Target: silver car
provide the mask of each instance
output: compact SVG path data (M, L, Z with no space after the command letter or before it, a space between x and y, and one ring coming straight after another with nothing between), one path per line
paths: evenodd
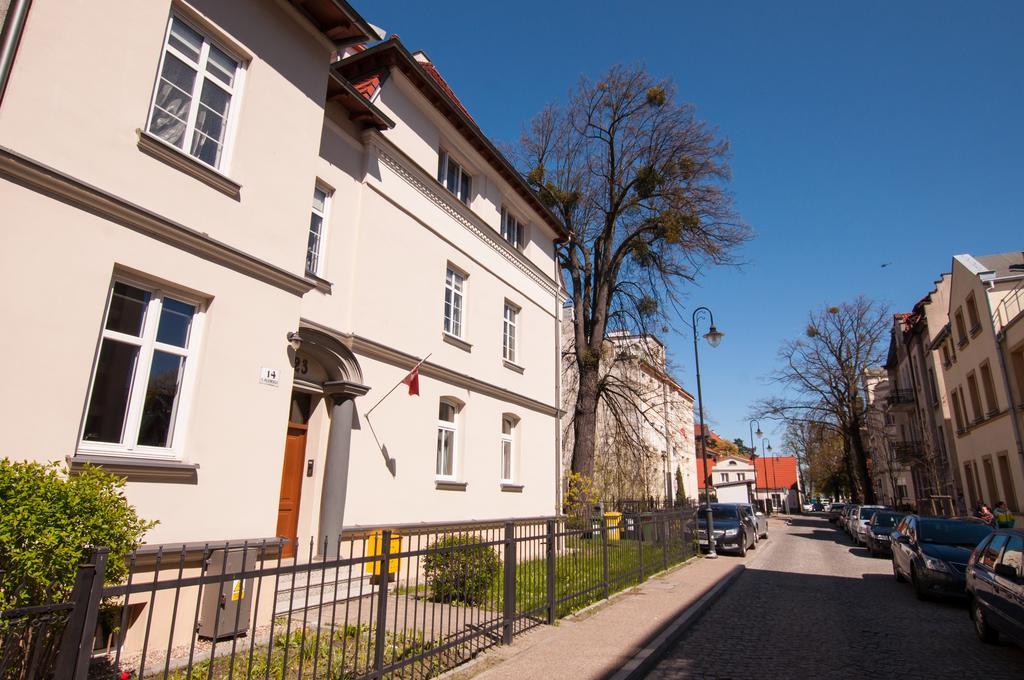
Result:
M744 514L752 520L753 524L756 529L755 536L764 539L768 539L768 521L766 516L762 512L758 511L754 505L750 503L740 503L739 505Z

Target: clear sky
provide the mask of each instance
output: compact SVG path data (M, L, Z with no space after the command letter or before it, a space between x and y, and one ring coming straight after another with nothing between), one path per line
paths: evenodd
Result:
M548 102L560 102L581 74L598 76L615 63L643 63L654 75L674 79L681 96L731 141L735 203L756 234L741 253L746 266L711 270L687 295L693 306L708 305L726 338L716 351L702 342L701 355L705 407L713 428L726 438L748 438L747 416L753 401L774 391L764 378L772 370L780 341L801 334L809 309L865 295L888 302L895 311L908 311L958 253L986 254L1024 249L1024 3L1016 0L803 2L781 0L628 2L565 0L502 2L354 1L368 21L400 36L408 48L425 50L485 132L497 141L514 142L524 124ZM666 339L683 385L695 394L691 330L682 325ZM777 449L782 431L764 424Z

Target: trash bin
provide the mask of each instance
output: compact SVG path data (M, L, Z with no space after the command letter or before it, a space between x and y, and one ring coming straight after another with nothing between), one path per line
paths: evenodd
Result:
M605 521L607 528L607 537L609 541L616 541L620 540L620 527L622 516L622 512L605 512L604 515Z
M388 561L388 573L389 581L394 579L394 575L398 573L400 565L400 559L394 556L401 552L402 537L396 532L391 532L390 545L390 555ZM382 531L378 530L371 533L367 540L366 555L368 557L381 555L383 551L383 544ZM380 576L383 560L376 560L366 563L366 571L374 576Z

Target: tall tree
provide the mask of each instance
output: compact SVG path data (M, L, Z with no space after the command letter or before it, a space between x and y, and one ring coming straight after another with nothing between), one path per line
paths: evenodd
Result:
M593 476L598 405L602 398L602 344L608 331L618 329L645 334L678 312L681 285L695 278L703 265L732 263L734 248L749 238L750 230L736 215L726 184L731 176L726 159L729 144L695 115L694 106L676 101L676 90L670 81L657 80L641 68L616 66L598 80L582 78L562 106L551 105L535 117L522 137L516 159L543 202L562 220L570 236L556 252L573 305L572 337L579 386L573 411L573 445L571 470L588 478Z
M757 412L792 422L819 422L831 427L842 435L845 462L853 487L851 491L855 499L873 503L875 496L869 473L867 448L863 439L863 430L867 421L867 401L862 393L862 375L867 368L881 364L884 359L883 340L887 338L890 322L887 306L861 296L851 302L823 308L810 314L804 337L784 342L778 353L780 364L772 379L786 389L783 395L762 400Z

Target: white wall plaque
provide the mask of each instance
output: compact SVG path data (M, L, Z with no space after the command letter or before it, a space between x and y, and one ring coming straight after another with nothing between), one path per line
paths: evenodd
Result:
M261 367L260 371L259 382L262 384L268 385L276 387L279 385L279 379L278 370L273 368Z

